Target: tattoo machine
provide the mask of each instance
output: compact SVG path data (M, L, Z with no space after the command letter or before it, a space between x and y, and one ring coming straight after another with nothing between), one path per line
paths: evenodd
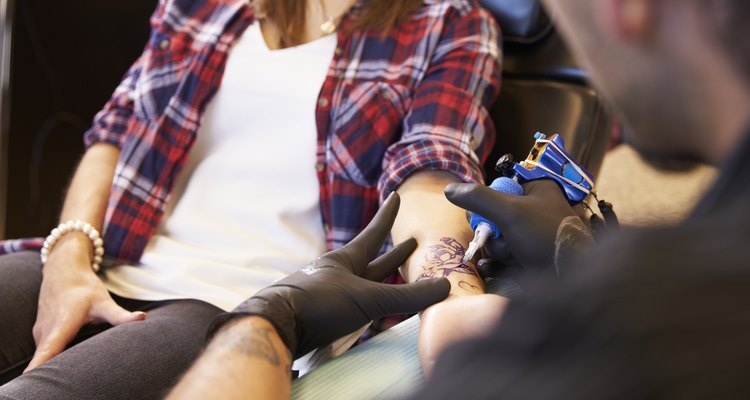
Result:
M497 191L515 195L525 195L521 183L542 179L551 179L558 184L571 205L582 204L592 212L592 226L601 221L591 209L587 207L585 200L590 195L596 196L593 187L594 177L584 168L572 158L565 148L564 139L555 133L550 138L538 131L534 136L536 140L527 158L519 163L515 163L511 154L504 155L496 163L496 170L504 175L493 181L489 187ZM470 224L475 233L462 262L467 262L472 259L478 250L483 247L488 239L497 239L501 236L501 232L492 222L477 214L473 214L470 220ZM611 204L601 200L598 204L601 211L609 225L619 226Z

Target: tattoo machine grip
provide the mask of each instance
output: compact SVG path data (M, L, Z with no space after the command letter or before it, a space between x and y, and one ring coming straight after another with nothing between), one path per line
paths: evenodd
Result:
M500 230L489 220L483 217L478 214L474 213L470 220L470 225L475 234L464 256L463 261L465 263L471 260L479 249L483 247L485 243L488 239L498 239L501 235ZM494 190L513 195L524 196L524 191L522 187L516 180L506 177L501 177L494 180L489 187Z
M523 187L515 180L507 177L499 177L493 181L489 187L496 191L514 195L522 196L524 193ZM488 239L498 239L501 235L500 230L489 220L474 212L470 220L470 226L475 232L481 222L488 224L491 229L492 235Z

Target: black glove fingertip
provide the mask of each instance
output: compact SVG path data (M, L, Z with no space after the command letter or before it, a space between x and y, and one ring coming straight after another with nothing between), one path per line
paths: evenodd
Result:
M467 193L472 191L472 184L466 183L449 183L444 189L444 194L447 199L452 202L463 197Z
M410 238L399 244L388 252L382 255L370 263L367 268L363 277L369 280L378 282L382 281L394 272L408 259L417 247L417 242L415 238Z

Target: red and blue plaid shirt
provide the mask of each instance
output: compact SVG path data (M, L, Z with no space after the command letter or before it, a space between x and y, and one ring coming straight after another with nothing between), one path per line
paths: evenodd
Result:
M473 0L426 0L417 14L399 24L385 36L379 31L349 31L353 11L343 17L337 33L338 43L317 103L317 174L320 185L320 204L329 250L345 244L366 226L387 194L396 189L410 174L420 170L450 171L463 181L481 181L481 166L494 143L494 128L487 110L499 91L500 59L498 28L491 16ZM114 178L103 230L107 258L110 262L136 264L161 220L174 183L195 139L204 109L220 85L229 50L246 28L255 21L253 9L242 0L161 0L151 20L153 30L142 56L133 64L85 136L87 146L101 142L117 146L121 151ZM41 246L40 239L0 242L0 253ZM267 151L280 152L290 144L280 143Z

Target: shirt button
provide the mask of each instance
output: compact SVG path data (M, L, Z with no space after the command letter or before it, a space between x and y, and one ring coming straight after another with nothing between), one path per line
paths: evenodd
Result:
M344 51L340 48L342 47L336 47L334 52L336 56L340 56L343 52Z
M325 164L321 162L319 162L315 164L315 167L316 171L321 172L325 169Z
M162 39L164 40L160 41L159 46L160 49L165 50L170 46L170 41L166 39Z
M382 93L382 98L386 100L392 100L393 96L391 92L387 91L386 91Z
M331 229L331 225L327 223L325 223L324 226L324 230L326 231L330 231Z
M328 106L329 102L327 98L323 97L322 97L318 99L318 104L321 108L325 108Z

